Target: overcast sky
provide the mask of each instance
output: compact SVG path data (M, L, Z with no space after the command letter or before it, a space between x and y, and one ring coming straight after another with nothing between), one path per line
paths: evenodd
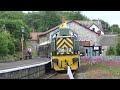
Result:
M120 27L120 11L82 11L82 15L83 14L89 18L92 19L98 19L98 18L103 20L107 22L111 25L114 24L118 24Z
M98 18L103 20L107 22L111 25L114 24L118 24L120 27L120 11L82 11L82 14L86 16L92 20L93 19L98 19Z

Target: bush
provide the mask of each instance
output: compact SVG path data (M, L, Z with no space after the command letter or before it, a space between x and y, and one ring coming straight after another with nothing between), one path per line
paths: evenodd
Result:
M6 56L2 56L2 58L0 55L0 63L4 63L9 62L21 60L20 59L21 56L19 54L15 54L11 55L7 54Z
M112 56L110 55L115 55L115 51L114 47L112 47L110 46L106 53L106 55L110 56L108 55Z
M7 54L9 50L8 51L8 47L9 37L8 39L9 35L5 32L1 32L0 35L0 56L4 56L7 55Z
M15 53L15 47L14 43L10 42L9 41L8 46L9 52L7 53L11 55Z
M120 43L116 45L116 53L119 57L120 54Z
M20 40L18 39L17 38L14 42L15 47L15 51L18 52L20 52L22 49L22 45Z

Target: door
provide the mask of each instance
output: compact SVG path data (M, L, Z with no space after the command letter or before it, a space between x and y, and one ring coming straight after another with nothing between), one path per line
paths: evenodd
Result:
M85 53L87 57L88 55L88 49L86 49L86 53Z

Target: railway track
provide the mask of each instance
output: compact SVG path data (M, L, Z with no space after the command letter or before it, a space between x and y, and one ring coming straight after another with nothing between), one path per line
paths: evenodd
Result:
M48 78L49 79L69 79L69 76L66 74L61 74L57 73L57 74L53 76Z
M45 79L49 79L57 75L57 72L56 72L52 74L51 74L44 78Z
M60 73L62 72L55 72L55 71L50 73L46 73L42 79L75 79L76 73L76 71L73 71L73 72L69 69L68 68L67 72L62 73L64 72Z
M60 73L56 72L54 73L50 73L45 75L42 79L70 79L69 75L66 73ZM75 70L73 73L73 77L75 74Z
M67 72L65 73L55 72L51 72L53 73L46 73L42 79L71 79ZM84 72L83 74L82 71L79 67L79 69L72 72L71 75L73 75L73 78L72 79L86 79L85 78Z

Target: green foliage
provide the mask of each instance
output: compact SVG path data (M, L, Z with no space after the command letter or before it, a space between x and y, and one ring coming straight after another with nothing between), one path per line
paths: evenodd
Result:
M62 23L61 18L62 20L62 16L64 16L66 19L71 20L89 20L88 18L83 15L82 15L80 11L38 11L40 12L35 12L29 13L25 15L25 20L24 18L25 23L35 31L38 31L43 32L48 30Z
M41 27L39 29L43 32L48 30L60 24L61 24L61 20L59 16L58 17L54 11L46 11L43 17L42 24L41 22Z
M24 21L27 25L33 29L35 29L37 31L40 26L40 24L42 20L42 15L41 14L37 12L38 13L29 13L25 15L25 17Z
M30 30L26 24L25 24L23 20L24 20L24 16L25 14L20 11L0 11L0 30L1 28L0 33L1 31L0 35L1 33L0 37L1 35L0 40L0 56L3 57L8 56L9 53L11 55L15 53L15 51L21 51L21 39L22 35L21 28L22 26L25 27L24 39L25 41L24 43L27 41L30 36Z
M25 42L23 43L27 43L26 42L30 36L30 30L26 24L21 20L16 20L4 19L0 19L0 26L2 30L3 33L5 30L9 32L12 38L14 38L14 40L12 40L13 43L10 42L9 45L9 51L10 49L9 54L13 54L15 49L16 52L17 51L21 51L21 39L22 35L21 28L23 25L25 27L24 31L25 30L24 34L24 38ZM5 26L4 30L3 27L3 26ZM15 45L15 48L14 47Z
M25 23L21 20L16 20L4 19L0 19L0 26L2 29L4 25L5 26L5 30L9 31L11 35L15 38L17 38L21 39L21 33L22 35L21 31L21 28L22 26L25 27L25 39L29 38L29 34L30 30L26 24L25 26Z
M0 35L0 56L8 55L6 54L9 52L8 45L9 41L11 38L9 33L5 32L1 32Z
M115 32L119 34L120 34L120 29L118 25L117 24L113 24L110 28L110 32Z
M57 11L57 13L59 16L60 17L64 16L67 20L89 20L86 16L82 15L80 11Z
M105 20L100 20L103 28L104 32L109 32L110 31L110 27L109 23L104 21Z
M17 39L14 41L15 46L15 50L16 52L20 52L22 49L22 47L21 40Z
M110 46L106 53L106 55L111 56L111 55L115 55L115 48Z
M118 34L117 38L116 51L116 55L120 56L120 35Z
M120 56L120 44L119 42L116 46L116 51L118 56Z
M16 56L12 55L7 54L6 56L0 57L0 63L4 63L14 61L18 61L19 59L20 58L16 57L17 56L19 55L15 54Z
M117 42L115 46L113 47L111 47L107 50L106 55L113 55L120 56L120 34L118 34L117 37Z
M9 41L8 46L9 52L7 53L11 55L15 53L15 47L14 43L10 42Z
M82 15L80 11L71 11L73 12L69 12L69 14L67 18L70 20L87 20L87 18L86 17Z
M39 31L43 32L48 30L60 24L61 24L61 20L59 16L56 16L58 15L54 12L56 11L40 11L42 12L31 13L27 13L29 14L25 15L25 23L35 31Z
M6 18L9 19L14 20L15 19L19 19L23 20L24 18L24 13L21 11L1 11L0 14L0 19Z

